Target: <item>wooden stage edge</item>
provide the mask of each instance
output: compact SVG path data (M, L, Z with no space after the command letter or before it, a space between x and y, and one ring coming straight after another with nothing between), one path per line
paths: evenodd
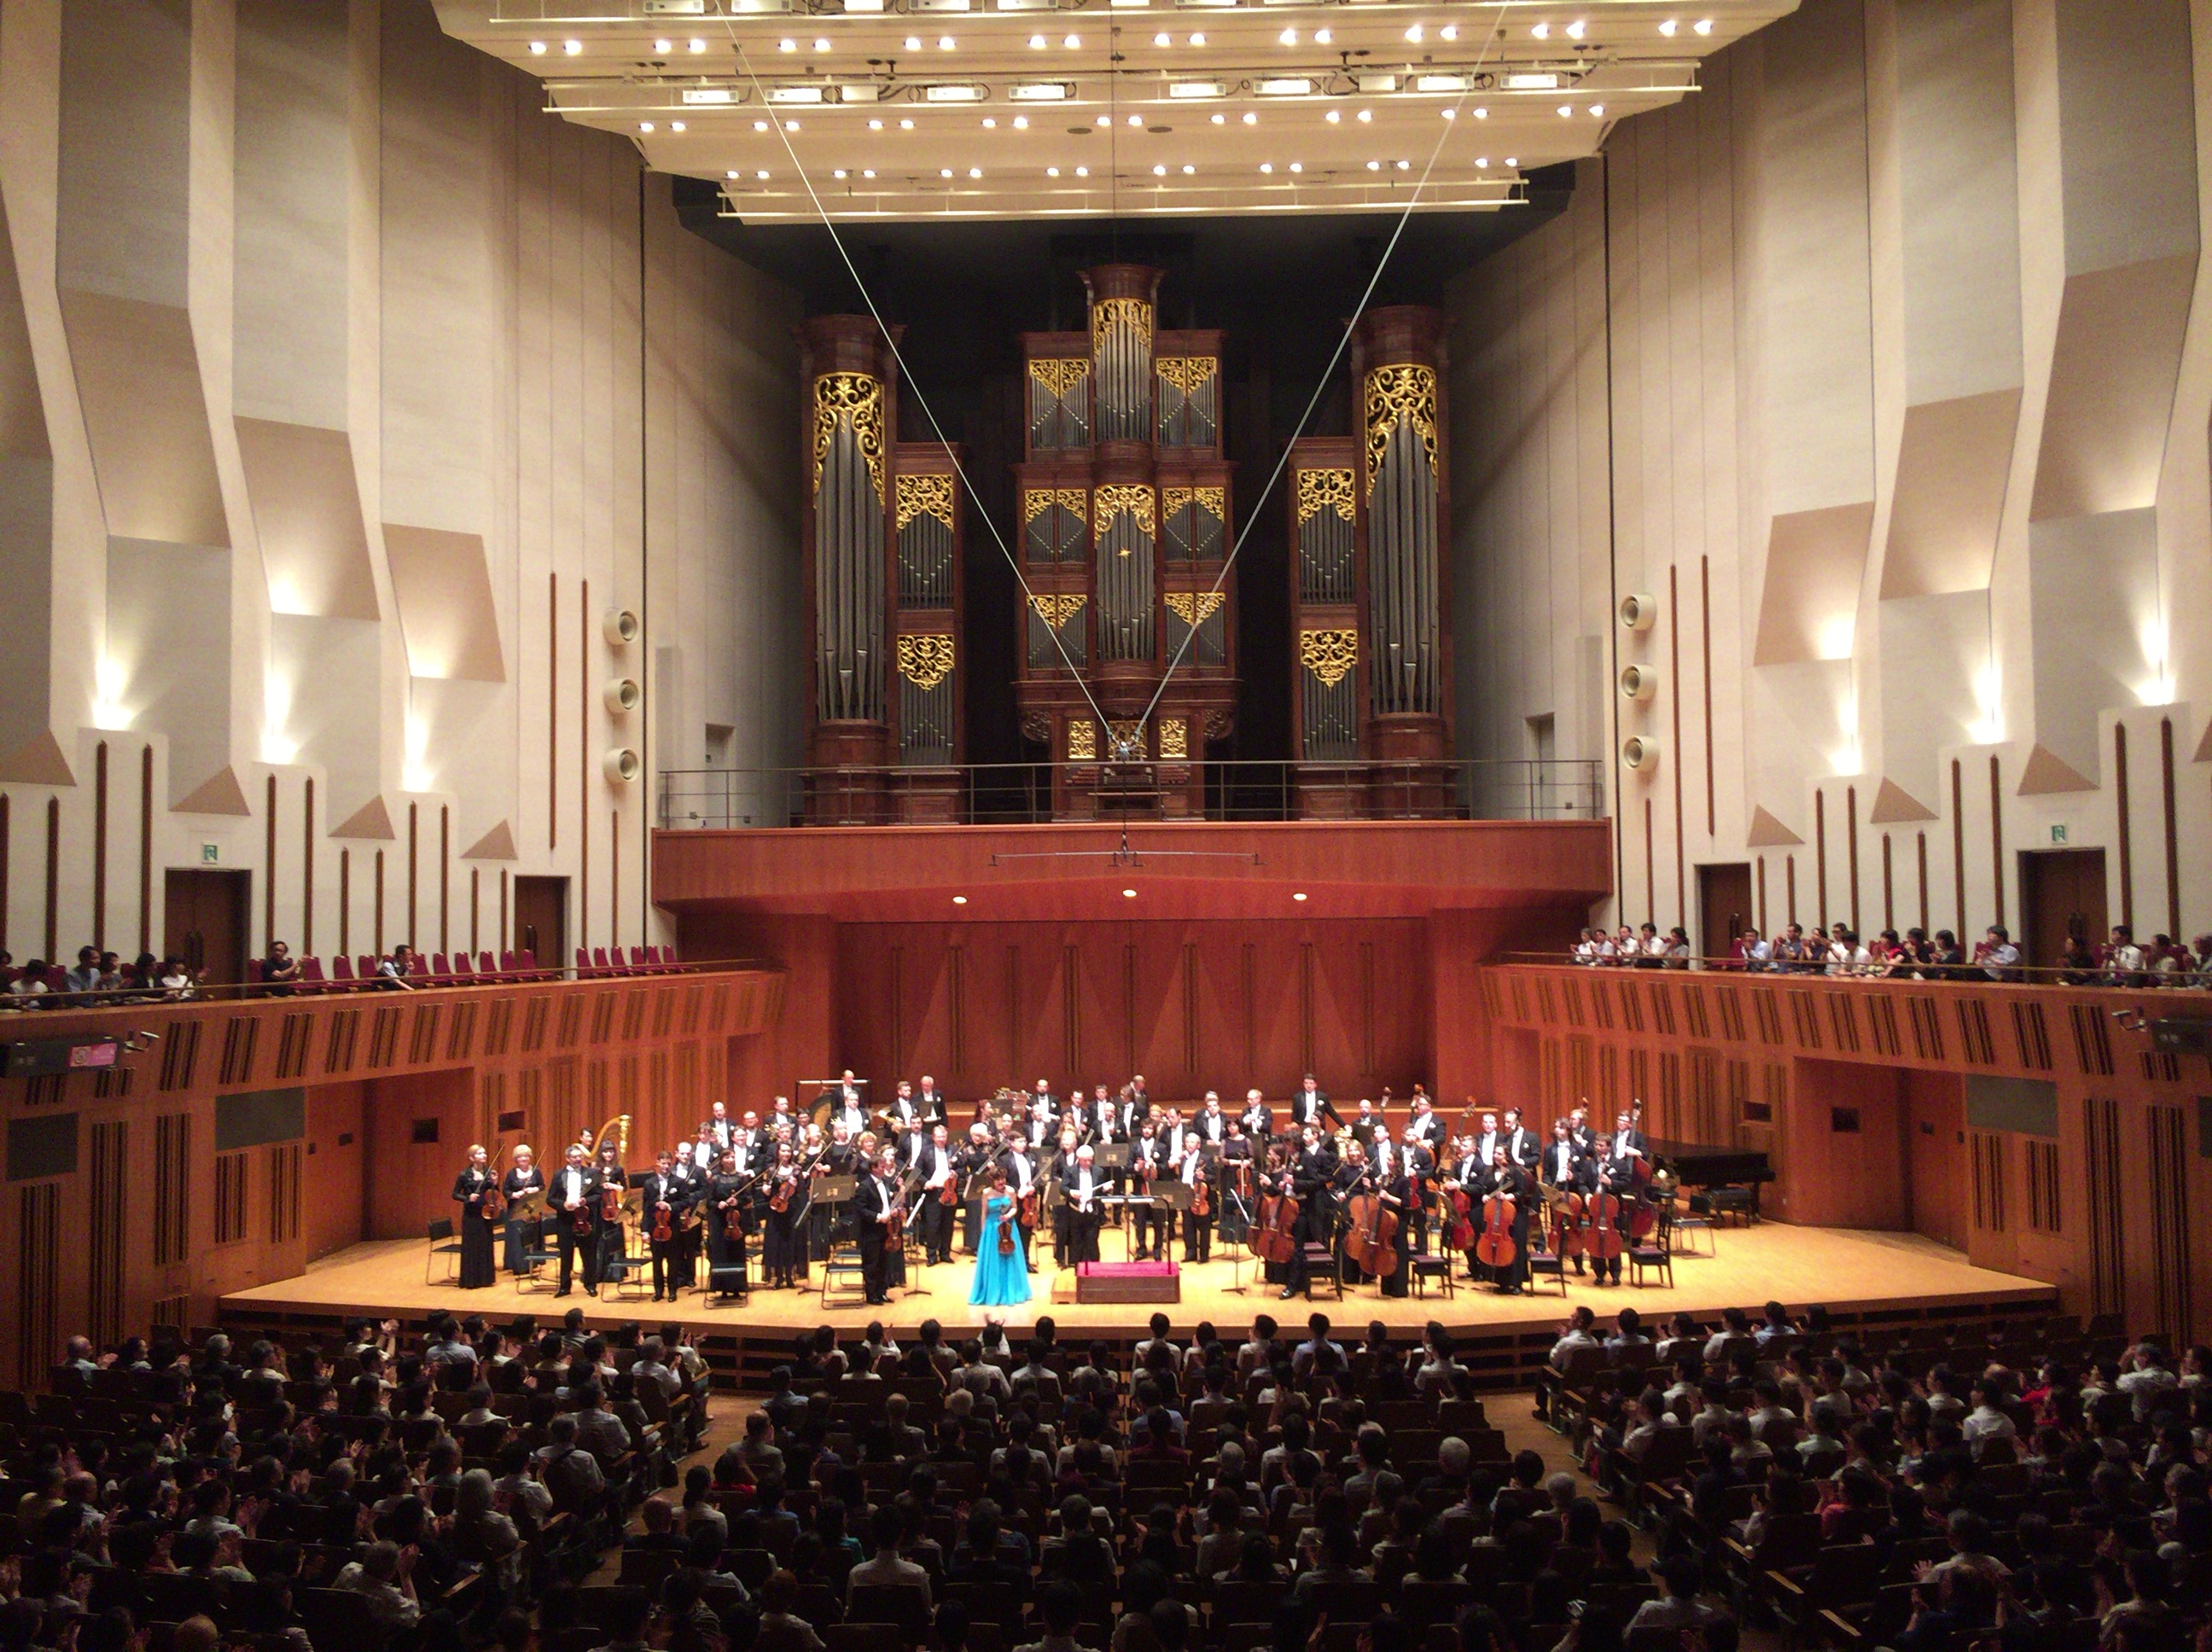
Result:
M1772 1297L1796 1309L1824 1304L1841 1325L2057 1310L2054 1285L1972 1266L1962 1254L1917 1235L1765 1224L1718 1231L1715 1255L1677 1256L1674 1286L1596 1286L1571 1273L1565 1298L1551 1290L1512 1297L1462 1283L1455 1295L1383 1298L1372 1285L1352 1287L1340 1303L1318 1290L1311 1304L1262 1285L1253 1263L1218 1260L1182 1270L1181 1303L1164 1309L1179 1333L1210 1320L1226 1339L1261 1312L1297 1327L1314 1310L1356 1332L1375 1319L1410 1337L1434 1318L1462 1340L1499 1349L1547 1342L1571 1308L1587 1303L1603 1319L1632 1305L1648 1321L1684 1310L1707 1320L1728 1306L1756 1307ZM1053 1315L1063 1336L1121 1341L1146 1334L1149 1305L1077 1304L1073 1271L1056 1274L1047 1258L1031 1280L1036 1293L1029 1305L987 1311L969 1306L972 1260L921 1270L921 1288L895 1297L889 1308L823 1307L820 1291L757 1291L749 1302L714 1307L690 1291L673 1309L649 1297L556 1299L549 1290L521 1290L503 1272L495 1285L471 1291L425 1280L425 1242L395 1239L355 1245L312 1265L305 1274L232 1292L219 1297L220 1317L240 1327L314 1327L353 1313L416 1320L439 1309L504 1321L527 1313L546 1325L576 1306L596 1328L676 1319L705 1339L729 1339L762 1351L742 1363L755 1367L766 1351L823 1323L851 1335L878 1317L902 1339L933 1317L956 1339L996 1313L1018 1339L1041 1313ZM1118 1235L1105 1236L1109 1260L1120 1255Z

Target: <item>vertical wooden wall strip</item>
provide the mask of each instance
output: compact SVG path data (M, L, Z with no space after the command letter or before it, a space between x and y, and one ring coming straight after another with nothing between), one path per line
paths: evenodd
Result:
M1668 766L1674 808L1674 829L1678 925L1686 927L1686 881L1682 775L1681 703L1679 586L1678 566L1670 562L1668 568L1668 594L1667 610L1669 626L1669 706L1674 760Z
M1646 920L1656 924L1656 842L1652 800L1648 795L1644 799L1644 816L1647 908Z
M1994 924L2002 926L2006 923L2005 881L2003 859L2002 807L1999 758L1993 753L1990 759L1990 772L1993 866ZM1960 938L1963 945L1965 939L1963 932Z
M419 905L419 805L410 800L408 809L406 874L406 913L403 928L407 945L419 950L416 925Z
M154 810L154 753L150 743L142 749L140 782L139 849L138 949L141 953L151 951L151 911ZM4 946L4 888L0 886L0 946ZM4 885L4 850L0 850L0 885Z
M380 959L386 952L385 938L386 902L385 896L386 852L380 847L374 853L373 895L374 910L373 947Z
M470 870L469 929L471 952L472 956L482 951L480 924L481 907L480 868L472 866Z
M1846 866L1849 881L1849 906L1851 929L1856 935L1861 931L1860 882L1858 846L1856 834L1856 787L1846 787Z
M0 794L0 950L6 950L8 939L9 858L12 818L11 798Z
M1886 931L1897 928L1894 914L1893 866L1892 835L1885 831L1881 837L1883 926Z
M1705 731L1705 762L1708 837L1717 835L1717 795L1714 724L1710 556L1700 555L1701 616L1700 627L1703 653L1702 676Z
M59 961L58 904L60 876L60 847L61 828L58 797L48 799L46 812L46 841L44 915L44 956L49 963Z
M1962 768L1960 760L1954 759L1951 766L1954 882L1954 923L1956 934L1963 946L1967 934L1965 847L1965 827L1963 809Z
M1758 925L1762 934L1770 937L1771 932L1768 926L1766 870L1766 859L1763 854L1756 857L1755 863L1757 886Z
M1930 925L1930 902L1927 832L1923 829L1917 833L1918 918L1918 925L1924 932Z
M547 665L548 713L547 824L549 849L557 847L557 777L559 764L558 729L558 574L549 573L548 647Z
M2133 903L2133 868L2130 790L2127 735L2124 726L2116 723L2114 729L2114 791L2117 816L2120 923L2132 928L2134 921Z
M590 750L588 677L590 598L588 580L580 580L580 635L581 641L578 673L580 710L579 729L580 782L579 786L580 829L578 853L579 893L576 907L583 933L578 937L578 944L589 944L590 883L589 832Z
M500 874L499 945L502 951L511 948L509 908L509 889L510 872L509 868L502 867Z
M609 888L611 921L609 938L611 954L620 950L620 812L617 807L610 811L609 852L611 863Z
M339 859L338 909L338 952L350 955L351 947L350 920L350 847L342 847Z
M304 782L302 826L302 896L301 949L303 955L314 954L315 802L315 782L311 776Z
M105 951L106 946L106 873L109 789L108 745L105 740L96 743L95 756L94 822L92 852L92 945Z
M441 805L440 811L438 872L439 879L439 947L441 951L450 951L450 805Z
M2183 933L2178 835L2178 807L2173 727L2171 717L2161 718L2160 741L2162 805L2167 907L2166 932L2178 944L2186 944L2190 938Z
M1825 791L1817 788L1814 794L1815 813L1815 839L1816 908L1819 926L1825 931L1830 923L1825 819Z
M264 865L263 873L264 903L263 942L264 950L276 937L277 811L277 778L273 773L267 777L265 787Z
M1797 923L1797 891L1794 853L1785 854L1785 891L1786 903L1785 925Z

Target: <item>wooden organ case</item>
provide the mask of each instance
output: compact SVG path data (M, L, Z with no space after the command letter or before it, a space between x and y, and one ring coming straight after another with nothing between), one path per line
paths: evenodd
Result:
M1351 361L1354 436L1304 438L1292 446L1288 488L1293 723L1299 810L1307 817L1450 815L1456 808L1452 777L1447 567L1441 544L1449 522L1442 313L1423 306L1370 309L1353 332Z
M957 817L964 744L957 641L963 594L965 503L951 455L940 444L898 442L896 359L882 330L870 316L829 315L810 319L801 325L807 468L803 527L807 619L815 671L808 727L806 818L820 821L950 821Z
M1024 334L1026 438L1016 478L1023 573L1028 585L1017 694L1024 738L1044 745L1054 762L1053 813L1062 819L1135 812L1183 818L1204 813L1204 748L1231 732L1237 695L1233 580L1221 577L1232 543L1231 465L1222 457L1222 336L1218 331L1158 331L1156 300L1163 270L1138 264L1104 264L1082 272L1089 296L1088 331ZM1148 725L1139 723L1164 677L1168 684Z

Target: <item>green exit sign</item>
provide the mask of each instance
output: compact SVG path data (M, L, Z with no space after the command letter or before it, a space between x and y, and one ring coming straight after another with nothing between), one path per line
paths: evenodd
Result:
M219 844L213 842L203 842L200 847L200 858L203 863L214 864L219 862Z
M2050 828L2050 841L2054 844L2066 844L2069 841L2069 826L2063 823L2054 823Z

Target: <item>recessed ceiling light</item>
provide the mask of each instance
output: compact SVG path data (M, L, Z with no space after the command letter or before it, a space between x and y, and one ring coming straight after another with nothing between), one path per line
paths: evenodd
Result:
M756 172L756 176L758 180L766 181L769 177L769 172L764 168Z
M1211 124L1217 125L1225 125L1226 116L1218 112L1212 115L1210 118Z
M769 122L764 119L756 119L753 123L753 130L757 133L765 133L770 130Z
M1517 167L1518 164L1517 157L1507 156L1504 161L1504 165L1509 167Z
M1308 900L1308 896L1304 891L1293 892L1291 898L1295 901L1302 902Z
M1170 47L1172 44L1172 37L1164 31L1154 34L1152 44L1158 47Z
M1372 111L1363 109L1358 112L1357 118L1363 123L1371 123L1372 118Z
M796 132L800 130L799 120L794 119L787 119L784 124L786 132Z
M795 40L787 38L779 41L779 49L781 52L790 53L796 52L796 45Z
M1540 22L1533 26L1531 32L1533 37L1540 40L1548 39L1550 34L1550 25L1547 22Z
M884 124L881 118L871 118L868 122L868 128L872 131L882 131Z
M1243 123L1248 125L1253 125L1257 124L1257 118L1256 112L1248 112L1242 116Z
M1075 170L1075 176L1079 178L1088 178L1088 168L1085 166L1079 166Z
M1134 899L1138 892L1133 888L1126 888L1122 890L1122 894L1125 898Z
M728 170L726 174L726 179L732 180L738 179L740 173L735 170Z
M529 51L533 55L544 55L547 51L547 43L542 40L534 40L529 43Z
M563 50L566 54L571 56L580 55L584 49L581 40L571 39L563 42Z
M708 43L704 38L694 38L689 41L689 51L695 55L703 54L708 50Z
M938 49L943 52L951 52L956 49L956 39L950 35L940 37L937 42Z
M1189 38L1189 45L1194 47L1204 47L1206 43L1206 38L1203 32L1194 32Z
M1027 116L1016 116L1012 124L1016 130L1026 130L1030 124Z
M1370 171L1379 171L1382 164L1377 161L1370 160L1366 164L1367 169Z
M1328 124L1340 124L1341 117L1339 111L1332 109L1327 112L1324 118Z
M1447 24L1439 29L1439 38L1447 42L1455 42L1458 37L1458 30L1455 25Z
M827 38L817 38L813 44L813 49L817 53L828 53L831 49L831 42Z
M1410 161L1401 159L1395 163L1398 170L1404 171L1410 169Z
M833 178L841 180L847 179L848 172L842 168L833 169Z
M1575 113L1571 105L1562 105L1558 107L1557 112L1562 118L1570 118Z
M1332 31L1327 27L1322 27L1315 30L1313 36L1314 44L1327 46L1332 43L1333 38Z
M968 176L972 179L980 179L982 176L981 168L970 167Z
M1152 168L1155 176L1164 177L1168 172L1165 164L1157 164Z
M1184 163L1181 169L1183 175L1194 175L1194 165L1188 163Z
M670 122L670 131L673 133L683 133L687 130L686 122L678 120Z
M1132 113L1127 118L1127 124L1132 127L1139 127L1143 125L1145 118L1139 113Z
M1486 106L1478 106L1473 112L1475 118L1479 119L1487 119L1487 111Z
M1272 174L1273 171L1273 163L1261 163L1259 169L1262 174Z
M1070 33L1064 38L1063 44L1064 47L1070 50L1079 49L1082 44L1079 35Z
M1290 164L1289 170L1293 173L1302 173L1302 163L1295 162Z
M902 131L910 131L914 129L914 122L911 118L902 118L899 124Z
M922 43L919 37L910 35L904 39L904 49L910 52L915 52L921 49Z
M664 56L669 54L672 49L672 43L666 39L657 39L653 45L654 54Z
M1047 170L1047 176L1050 178L1058 178L1060 174L1060 169L1056 167L1048 167Z
M1490 164L1489 159L1486 156L1477 158L1474 163L1478 168L1487 168Z
M1454 107L1445 107L1440 112L1443 118L1448 120L1455 119L1456 111Z
M1585 37L1587 25L1580 19L1566 26L1565 33L1570 39L1579 40Z
M968 903L968 897L962 895L957 895L951 898L955 905L964 905Z
M982 119L982 126L987 129L995 129L997 123L994 118L987 117Z
M1698 21L1693 27L1694 33L1701 36L1710 35L1714 27L1711 19L1704 19Z
M1605 106L1601 104L1593 104L1589 109L1589 113L1594 118L1602 118L1605 113Z
M645 134L650 134L655 131L654 123L648 121L640 123L639 131Z
M1419 44L1424 38L1424 27L1419 23L1416 22L1407 28L1404 33L1404 39L1411 43Z
M954 175L952 170L949 168L945 168L940 170L940 178L950 180Z
M1111 126L1111 116L1107 114L1101 114L1096 118L1095 124L1101 127Z
M1678 22L1674 19L1668 19L1658 24L1658 31L1662 36L1671 38L1677 33Z
M864 169L862 174L863 179L873 179L877 176L874 169Z
M1279 36L1279 44L1288 46L1297 46L1297 32L1293 27L1283 29Z

